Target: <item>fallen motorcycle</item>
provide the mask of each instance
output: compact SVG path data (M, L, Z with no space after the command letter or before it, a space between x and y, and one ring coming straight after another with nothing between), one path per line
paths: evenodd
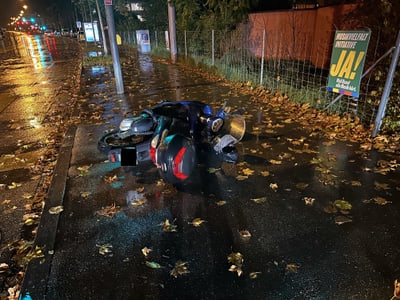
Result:
M143 110L139 116L122 119L118 129L102 136L98 143L98 150L108 155L109 161L114 163L118 162L123 166L135 166L143 161L152 160L160 172L161 177L172 183L182 182L189 178L197 163L204 163L211 154L222 162L237 162L238 154L235 145L243 138L245 131L245 121L240 112L230 113L225 104L214 114L210 106L202 102L196 101L184 101L174 102L164 101L150 109Z

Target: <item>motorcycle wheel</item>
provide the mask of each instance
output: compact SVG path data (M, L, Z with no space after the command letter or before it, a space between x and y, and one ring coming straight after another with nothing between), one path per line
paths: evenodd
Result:
M125 138L121 138L119 130L115 130L101 137L99 141L98 142L98 150L104 154L108 154L109 151L113 149L125 147L133 146L146 140L152 137L150 136L152 135L132 135Z

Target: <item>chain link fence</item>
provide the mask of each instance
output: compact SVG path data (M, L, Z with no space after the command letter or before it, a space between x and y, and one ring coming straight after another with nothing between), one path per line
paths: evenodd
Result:
M366 126L370 126L374 124L386 79L387 71L389 67L391 54L383 58L378 56L378 50L380 46L379 35L370 41L364 70L371 67L370 71L361 79L360 96L356 98L337 94L327 90L330 55L332 47L334 32L326 32L322 40L315 39L311 32L294 33L290 41L283 39L280 32L269 32L261 31L250 34L249 29L243 27L234 31L212 31L208 32L192 31L177 32L177 43L178 59L182 62L217 74L229 80L249 84L255 87L261 85L272 93L279 93L288 96L291 100L301 104L306 103L315 108L340 115L350 115L358 119ZM400 132L400 69L397 68L382 128L390 132ZM151 47L153 53L168 55L168 43L166 43L166 32L160 32L151 33ZM326 43L326 36L331 37L330 45ZM300 57L298 49L302 49ZM378 61L376 66L370 67Z

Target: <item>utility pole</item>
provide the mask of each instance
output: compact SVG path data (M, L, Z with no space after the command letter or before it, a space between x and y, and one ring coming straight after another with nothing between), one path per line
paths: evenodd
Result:
M171 0L168 0L168 10L169 30L170 47L171 59L174 64L175 63L177 59L177 54L176 35L175 16L175 9L171 2Z
M102 37L103 43L104 55L108 55L107 41L106 40L104 29L101 13L99 5L98 0L96 0L96 6L99 20L100 26Z
M113 11L112 4L112 0L104 0L106 17L108 28L108 33L110 42L114 73L115 78L116 82L117 94L123 94L124 91L121 68L119 56L118 48L116 40L116 35L115 28Z

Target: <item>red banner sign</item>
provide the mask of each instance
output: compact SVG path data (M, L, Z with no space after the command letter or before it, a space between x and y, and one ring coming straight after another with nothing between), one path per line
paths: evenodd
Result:
M104 5L112 5L112 0L104 0Z

